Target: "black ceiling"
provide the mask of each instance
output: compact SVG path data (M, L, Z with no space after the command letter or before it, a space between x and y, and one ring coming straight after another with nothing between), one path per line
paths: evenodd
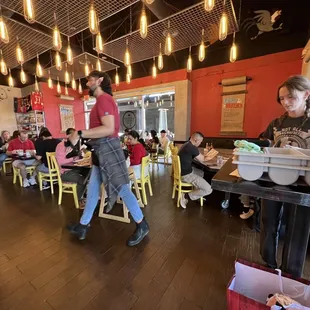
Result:
M256 10L267 10L272 13L276 10L282 10L282 14L273 26L276 28L282 23L282 29L263 34L253 41L250 37L257 34L257 28L254 26L250 28L248 33L245 32L244 27L240 26L240 30L236 35L236 42L239 47L239 52L238 59L245 59L302 47L306 44L307 40L310 36L308 31L309 27L310 0L298 1L298 5L291 0L232 0L235 8L237 19L239 19L239 9L241 1L241 26L245 19L254 17ZM130 9L128 8L99 23L100 24L101 34L106 42L114 39L129 33L130 29ZM218 41L208 47L206 59L201 63L194 61L194 69L225 63L229 61L229 50L232 40L231 36L222 42ZM189 0L154 0L160 2L166 9L162 12L152 12L147 8L147 12L150 23L157 21L161 13L167 16L201 1ZM96 55L96 53L93 49L94 43L94 39L88 29L70 38L70 42L76 56L82 52L82 46L86 52ZM165 60L164 72L185 68L188 54L188 49L174 53ZM152 59L133 64L132 67L134 74L133 79L149 75L153 61ZM132 26L133 30L138 29L139 18L141 10L141 3L137 3L132 6ZM50 51L40 55L41 64L46 68L51 66L51 53ZM30 74L34 74L35 70L36 58L24 64L24 70ZM24 87L19 80L19 74L20 70L17 68L12 70L12 74L15 80L15 87ZM107 60L115 63L120 66L119 72L122 80L124 80L126 71L124 65L107 57ZM30 26L45 32L51 33L51 30L39 24L34 24ZM11 18L19 21L22 23L27 23L22 16L14 13ZM7 76L0 75L0 84L7 85ZM27 86L34 83L34 75L28 76ZM192 54L194 60L198 49L193 49ZM64 44L63 51L67 48ZM63 42L67 42L64 37ZM114 77L114 72L110 72Z

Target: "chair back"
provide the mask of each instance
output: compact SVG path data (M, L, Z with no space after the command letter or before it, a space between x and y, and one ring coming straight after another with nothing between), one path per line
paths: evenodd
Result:
M176 146L172 148L171 151L172 155L178 155L179 150L180 149Z
M172 155L173 174L174 180L174 181L178 183L181 182L181 168L180 159L178 155Z
M46 153L48 168L50 173L56 173L57 171L57 170L53 161L52 160L53 155L55 158L56 154L55 152L48 152Z
M55 170L57 173L59 187L62 187L62 182L60 168L57 161L55 154L55 152L53 156L52 154L50 157L52 166Z
M170 145L173 143L170 143L170 140L166 145L164 151L164 156L168 158L171 156L171 150Z
M142 176L147 177L149 176L149 171L150 159L150 155L143 157L141 163L141 179L142 177Z

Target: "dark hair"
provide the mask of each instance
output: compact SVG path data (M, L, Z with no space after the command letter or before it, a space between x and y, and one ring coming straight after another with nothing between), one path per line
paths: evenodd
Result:
M124 131L125 133L129 133L130 132L129 129L126 128Z
M12 139L14 139L18 137L19 135L19 131L17 130L15 130L12 135Z
M133 138L138 140L140 136L138 132L134 130L132 130L128 132L128 135L132 136Z
M106 93L112 96L113 96L111 84L111 80L108 74L107 73L95 70L91 72L87 78L93 77L98 78L104 77L100 85L101 89Z
M75 130L74 128L68 128L66 131L66 135L68 135L72 134Z
M193 133L192 136L196 136L197 138L197 136L203 139L204 139L204 136L201 132L197 131Z
M293 95L296 91L310 91L310 80L305 77L300 75L296 75L291 77L280 85L278 88L277 95L277 101L280 105L281 104L280 95L279 97L279 92L281 88L286 87L291 95ZM306 100L306 107L304 120L300 128L304 125L310 116L310 95ZM288 113L286 112L281 116L279 126L281 127L282 124L285 118L287 117Z
M156 137L157 137L157 132L155 130L151 130L150 132L153 139Z
M47 130L46 130L42 132L39 137L43 137L47 138L48 137L52 137L52 134Z
M161 133L166 133L166 131L165 130L161 130L160 134Z
M126 161L127 159L129 155L129 154L128 150L124 149L123 150Z
M41 127L39 134L39 138L40 137L41 133L45 131L49 131L47 127Z

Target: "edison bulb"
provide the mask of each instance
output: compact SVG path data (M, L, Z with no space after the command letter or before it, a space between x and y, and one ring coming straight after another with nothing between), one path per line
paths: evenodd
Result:
M73 65L73 54L70 44L69 39L68 41L67 53L67 62L69 65Z
M131 79L132 77L132 68L130 64L127 69L128 69L127 72L129 75Z
M165 43L165 53L167 56L171 55L172 51L172 38L170 32L168 32L167 35Z
M143 6L140 19L140 35L144 40L147 36L148 30L148 24L147 20L146 11L144 5Z
M23 69L23 67L21 67L20 78L22 84L25 84L26 82L26 75Z
M81 81L79 80L78 90L79 94L82 94L83 93L82 84L81 86Z
M14 81L12 77L11 72L9 72L8 82L8 86L10 87L14 87Z
M89 76L90 70L88 63L86 61L84 68L84 72L86 77Z
M215 0L204 0L204 7L207 12L209 12L213 9L215 4Z
M100 59L98 58L96 62L96 70L101 71L102 71Z
M190 52L188 57L187 64L187 71L189 74L192 70L192 61L191 52Z
M43 75L43 70L39 60L39 58L37 55L36 73L36 74L38 77L42 77Z
M160 51L158 57L158 69L161 70L163 69L164 65L163 60L163 56L161 50L161 44L160 47Z
M65 86L65 95L69 96L68 95L68 89L66 84Z
M127 72L126 77L126 83L129 84L130 84L131 80L130 76Z
M35 91L38 92L39 92L39 86L36 76L35 78Z
M56 89L58 94L61 94L61 88L58 76L57 78L57 85Z
M64 78L66 86L68 84L70 84L70 76L68 70L67 72L67 67L66 70L64 74Z
M74 74L73 77L71 84L72 89L75 90L77 89L76 80L74 78Z
M9 43L9 38L8 31L6 25L2 16L0 16L0 40L4 43L6 44Z
M24 62L24 55L19 43L18 41L17 43L16 50L16 54L17 62L22 65Z
M156 79L157 75L157 69L155 64L154 62L152 69L152 75L153 79Z
M204 42L200 42L202 43L200 44L199 49L198 58L200 62L204 61L205 57L205 47Z
M61 57L58 51L57 50L55 57L55 65L57 70L60 71L62 70L62 64Z
M62 42L60 33L59 29L57 25L55 25L53 31L53 45L56 50L59 51L62 49Z
M236 61L237 59L237 47L234 41L233 43L230 50L230 62L232 63Z
M119 76L117 71L116 70L115 81L116 86L119 86L120 81Z
M97 53L102 54L104 49L103 40L100 32L98 32L96 36L96 49Z
M31 24L35 22L35 17L34 10L32 2L32 0L24 0L23 3L24 13L24 17L27 22Z
M223 41L224 40L226 39L228 30L228 18L226 13L223 13L220 20L219 33L219 40Z
M48 80L48 87L51 89L53 89L53 83L51 77L49 77Z
M129 66L131 62L129 50L127 45L124 58L124 62L125 66L129 67L127 66Z
M7 75L8 73L7 65L6 64L4 60L2 55L2 51L1 50L1 55L0 66L0 70L3 75Z
M90 32L94 35L96 35L99 31L99 24L96 11L94 5L93 1L90 6L89 15L89 26Z

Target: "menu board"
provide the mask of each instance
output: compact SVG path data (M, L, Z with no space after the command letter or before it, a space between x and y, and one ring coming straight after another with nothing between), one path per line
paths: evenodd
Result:
M68 128L75 128L75 121L74 117L73 106L71 105L59 105L60 112L61 128L61 132L65 132Z

